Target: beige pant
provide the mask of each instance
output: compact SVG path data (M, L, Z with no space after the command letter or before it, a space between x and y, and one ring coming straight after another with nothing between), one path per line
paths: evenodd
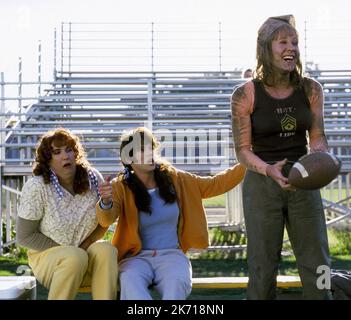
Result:
M118 266L117 265L117 249L108 242L102 241L93 244L86 250L72 246L60 246L51 248L41 252L35 251L28 251L28 260L34 274L40 283L49 289L48 300L70 300L74 299L80 286L92 286L92 296L94 300L115 300L117 292Z

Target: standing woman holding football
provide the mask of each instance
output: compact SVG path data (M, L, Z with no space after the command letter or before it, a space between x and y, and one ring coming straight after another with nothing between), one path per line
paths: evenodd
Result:
M320 265L330 266L327 234L323 207L319 190L306 190L296 189L288 183L288 173L294 163L302 156L309 152L328 151L328 146L324 132L323 109L323 90L318 82L310 78L303 77L298 44L298 36L295 26L295 21L292 15L267 18L258 31L256 56L257 64L252 81L247 82L235 89L231 99L233 133L237 159L248 168L243 185L243 196L244 212L248 241L248 257L249 279L247 299L275 299L276 280L282 247L284 228L286 226L295 256L303 287L303 294L306 299L327 299L330 295L327 289L317 287L318 274L317 269Z

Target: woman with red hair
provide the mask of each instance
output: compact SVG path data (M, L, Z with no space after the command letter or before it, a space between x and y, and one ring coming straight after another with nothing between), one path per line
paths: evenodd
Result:
M27 181L23 187L18 213L17 228L17 240L18 244L28 248L28 261L36 277L49 291L48 299L74 299L80 286L91 286L93 299L116 299L117 287L117 250L108 242L98 242L103 236L107 229L98 224L95 211L95 205L99 198L98 184L103 182L103 177L96 169L92 168L86 158L84 150L78 137L66 129L59 128L46 133L42 136L36 149L35 161L33 169L34 176Z

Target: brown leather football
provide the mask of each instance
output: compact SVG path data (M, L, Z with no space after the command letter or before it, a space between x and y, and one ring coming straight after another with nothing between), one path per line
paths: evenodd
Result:
M324 152L315 152L302 157L294 164L289 173L288 180L290 184L297 188L304 189L318 189L323 187L329 184L339 174L341 167L341 160L334 155L330 153Z

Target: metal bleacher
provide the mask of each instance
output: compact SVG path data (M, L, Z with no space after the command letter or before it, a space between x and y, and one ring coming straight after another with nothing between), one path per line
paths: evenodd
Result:
M210 173L226 161L234 161L234 155L222 150L210 154L206 152L199 153L195 146L206 148L220 149L224 142L228 150L230 142L230 115L229 98L234 86L243 81L233 78L233 74L219 73L168 73L150 74L100 73L76 72L57 76L51 87L45 90L45 95L39 97L37 102L28 106L24 115L8 122L6 126L5 152L6 156L3 175L30 174L35 145L39 136L50 129L57 127L66 127L81 136L90 161L100 170L107 173L115 172L119 164L118 159L119 138L123 131L138 126L149 126L163 141L163 155L182 168L194 171Z
M123 131L138 126L145 125L153 129L163 143L162 155L180 168L200 173L213 173L234 160L231 132L230 107L229 100L234 87L242 82L237 73L223 72L167 72L153 73L89 72L62 72L58 74L52 84L36 102L27 106L21 115L8 121L5 127L6 137L2 145L5 149L3 175L30 174L36 142L39 136L50 129L57 127L66 127L81 136L90 161L101 171L107 173L115 172L119 165L119 138ZM351 120L351 76L333 76L333 72L320 72L315 77L322 83L325 93L325 125L329 144L333 151L343 159L343 172L351 172Z

